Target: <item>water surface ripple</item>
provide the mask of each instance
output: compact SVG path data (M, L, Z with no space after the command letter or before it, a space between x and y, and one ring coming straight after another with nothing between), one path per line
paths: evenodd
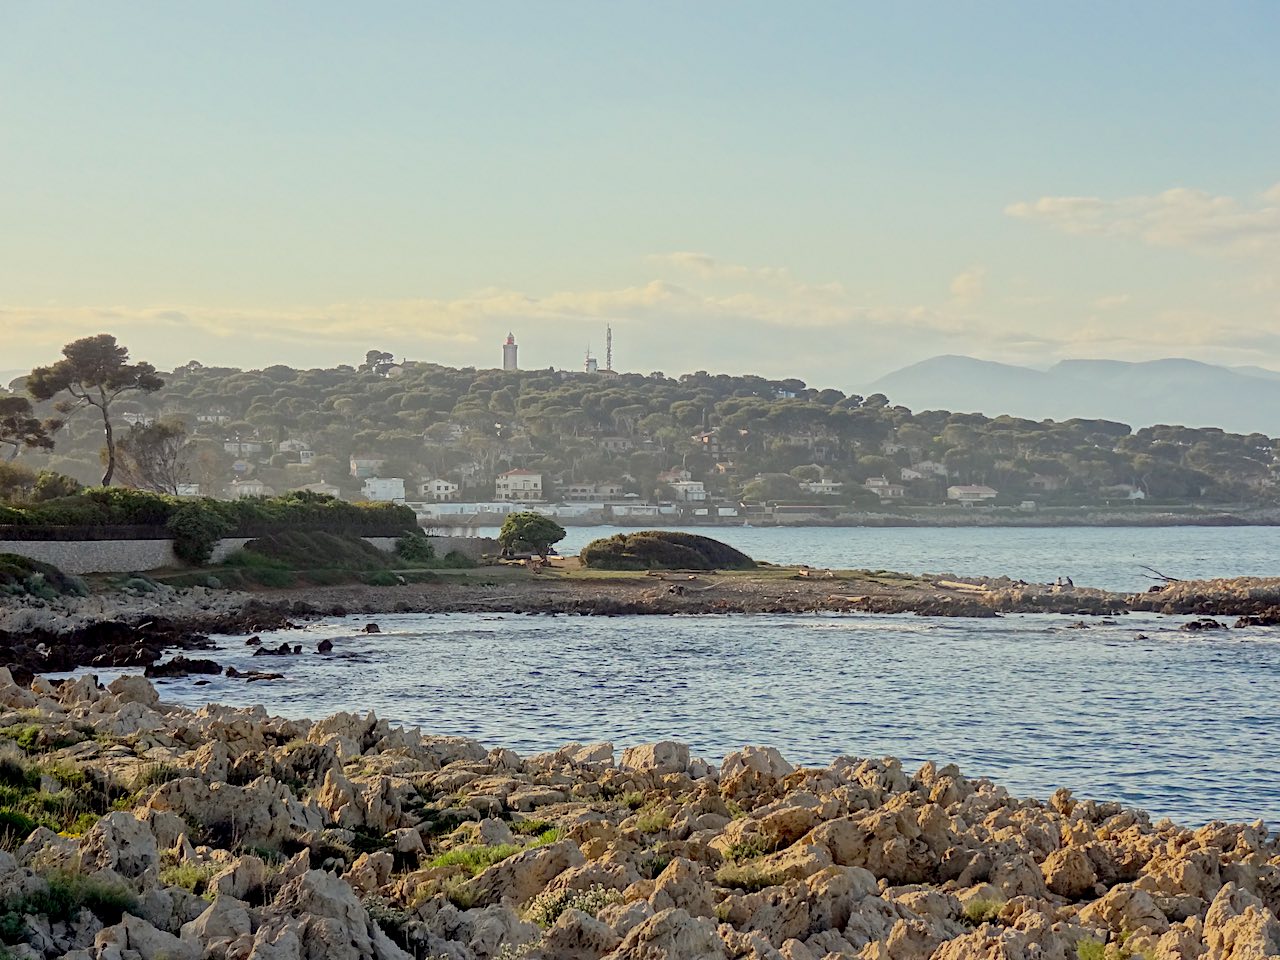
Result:
M264 643L303 643L306 654L289 658L253 657L241 638L220 638L219 660L242 669L281 670L287 680L251 684L219 678L199 687L191 679L159 681L164 699L194 705L210 701L265 705L271 713L316 718L339 710L374 709L384 718L531 754L572 741L613 740L619 747L659 739L681 739L712 761L745 744L773 744L795 763L825 764L842 754L956 762L966 774L991 776L1017 793L1045 797L1058 786L1070 786L1078 796L1122 800L1190 824L1220 819L1280 821L1277 685L1280 675L1280 630L1263 628L1202 634L1179 633L1181 619L1134 615L1075 629L1070 618L1028 614L991 620L874 616L631 617L601 618L463 614L378 616L382 634L359 634L368 617L334 619L263 637ZM334 639L334 655L314 654L317 640Z

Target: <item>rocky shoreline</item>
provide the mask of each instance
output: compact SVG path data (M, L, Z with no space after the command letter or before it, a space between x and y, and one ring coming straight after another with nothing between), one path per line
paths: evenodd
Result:
M349 585L246 592L153 585L149 592L127 591L50 600L27 597L0 597L0 663L23 683L40 673L64 672L72 669L144 666L157 663L167 651L209 650L208 634L247 633L285 628L303 620L351 614L426 613L511 613L584 616L863 613L987 617L1016 613L1051 613L1083 617L1141 612L1239 618L1242 625L1280 625L1280 579L1247 579L1171 582L1144 594L1127 595L1085 588L1029 584L1002 578L983 579L775 568L762 575L674 574L579 578L496 575L493 581L462 580L388 586Z
M747 747L713 767L671 741L615 750L612 744L574 744L537 757L390 725L370 715L342 714L314 722L270 718L264 710L209 706L193 711L163 703L146 679L123 676L104 689L87 676L55 686L42 678L24 689L1 670L0 777L7 784L0 857L0 933L10 957L82 960L404 960L599 960L1063 960L1144 957L1148 960L1252 960L1280 954L1280 845L1261 823L1182 828L1118 804L1079 800L1063 789L1046 801L1015 798L999 785L931 764L909 773L896 760L841 757L825 768L795 768L771 748Z

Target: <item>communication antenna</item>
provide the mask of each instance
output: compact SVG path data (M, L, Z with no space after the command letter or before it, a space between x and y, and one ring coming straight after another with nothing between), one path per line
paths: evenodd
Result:
M606 371L613 371L612 334L611 326L607 326L606 331Z

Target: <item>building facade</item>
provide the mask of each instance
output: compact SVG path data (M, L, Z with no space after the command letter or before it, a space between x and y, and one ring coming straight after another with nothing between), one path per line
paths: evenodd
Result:
M495 499L499 501L527 501L534 502L543 500L543 476L539 473L523 469L515 469L500 475L495 482Z

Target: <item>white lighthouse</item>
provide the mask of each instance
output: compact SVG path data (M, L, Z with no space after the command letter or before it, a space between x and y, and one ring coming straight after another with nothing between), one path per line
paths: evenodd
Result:
M505 371L518 371L517 352L518 348L513 333L509 333L503 345L503 365L502 369Z

